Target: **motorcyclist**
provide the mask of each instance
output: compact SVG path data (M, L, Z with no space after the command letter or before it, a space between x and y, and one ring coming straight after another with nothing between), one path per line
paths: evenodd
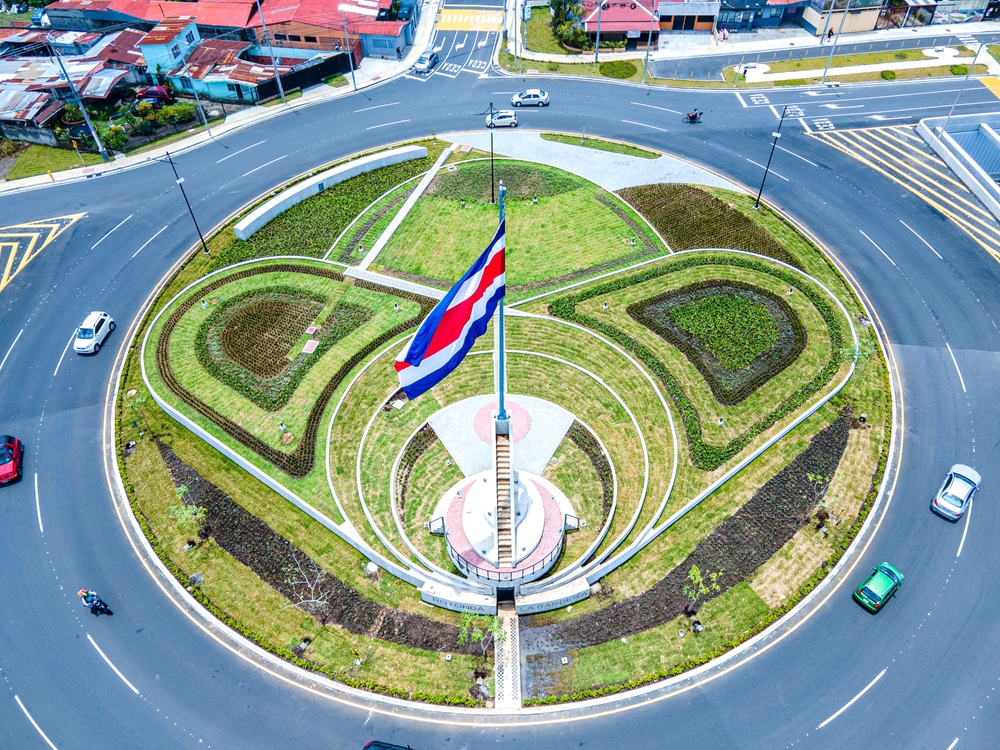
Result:
M700 118L703 113L697 110L698 109L694 109L687 114L686 119L691 122L699 122Z
M82 605L99 615L102 611L111 614L111 612L100 598L97 592L86 588L81 588L76 594L80 598Z

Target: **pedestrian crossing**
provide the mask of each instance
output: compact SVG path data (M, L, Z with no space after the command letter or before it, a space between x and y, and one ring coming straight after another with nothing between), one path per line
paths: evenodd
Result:
M437 29L443 31L455 30L464 31L500 32L502 28L504 14L502 10L494 11L462 9L456 9L450 10L446 8L441 11L437 25Z
M2 291L27 264L67 229L86 214L80 213L32 222L24 223L0 228L0 291Z
M874 128L840 130L812 133L811 136L851 156L905 188L948 217L996 260L1000 262L1000 226L995 218L915 131L915 126L891 126Z

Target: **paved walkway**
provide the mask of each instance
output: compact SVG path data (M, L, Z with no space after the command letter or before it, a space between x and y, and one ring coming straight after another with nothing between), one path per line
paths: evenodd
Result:
M742 188L707 170L675 157L665 155L655 159L648 159L544 140L538 132L511 129L495 131L494 146L495 153L517 159L559 167L592 181L610 192L637 185L663 182L697 184L743 192ZM490 148L490 135L487 131L449 137L455 144L467 144L488 153Z

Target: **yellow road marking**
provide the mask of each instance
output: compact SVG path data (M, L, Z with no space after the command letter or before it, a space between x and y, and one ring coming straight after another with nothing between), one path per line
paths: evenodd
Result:
M996 96L1000 99L1000 79L993 77L981 77L980 80L982 84Z
M478 11L474 12L451 10L442 10L437 25L438 30L498 32L502 29L503 11Z
M10 254L0 280L0 292L27 266L26 265L68 228L86 214L79 213L0 228L0 260L4 249L9 248ZM14 263L19 256L19 261L15 270Z

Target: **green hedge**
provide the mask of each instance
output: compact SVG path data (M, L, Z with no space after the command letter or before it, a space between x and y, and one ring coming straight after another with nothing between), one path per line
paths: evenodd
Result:
M623 60L605 62L600 64L599 69L601 75L616 79L628 79L635 75L638 69L633 63ZM602 48L605 46L602 42Z

